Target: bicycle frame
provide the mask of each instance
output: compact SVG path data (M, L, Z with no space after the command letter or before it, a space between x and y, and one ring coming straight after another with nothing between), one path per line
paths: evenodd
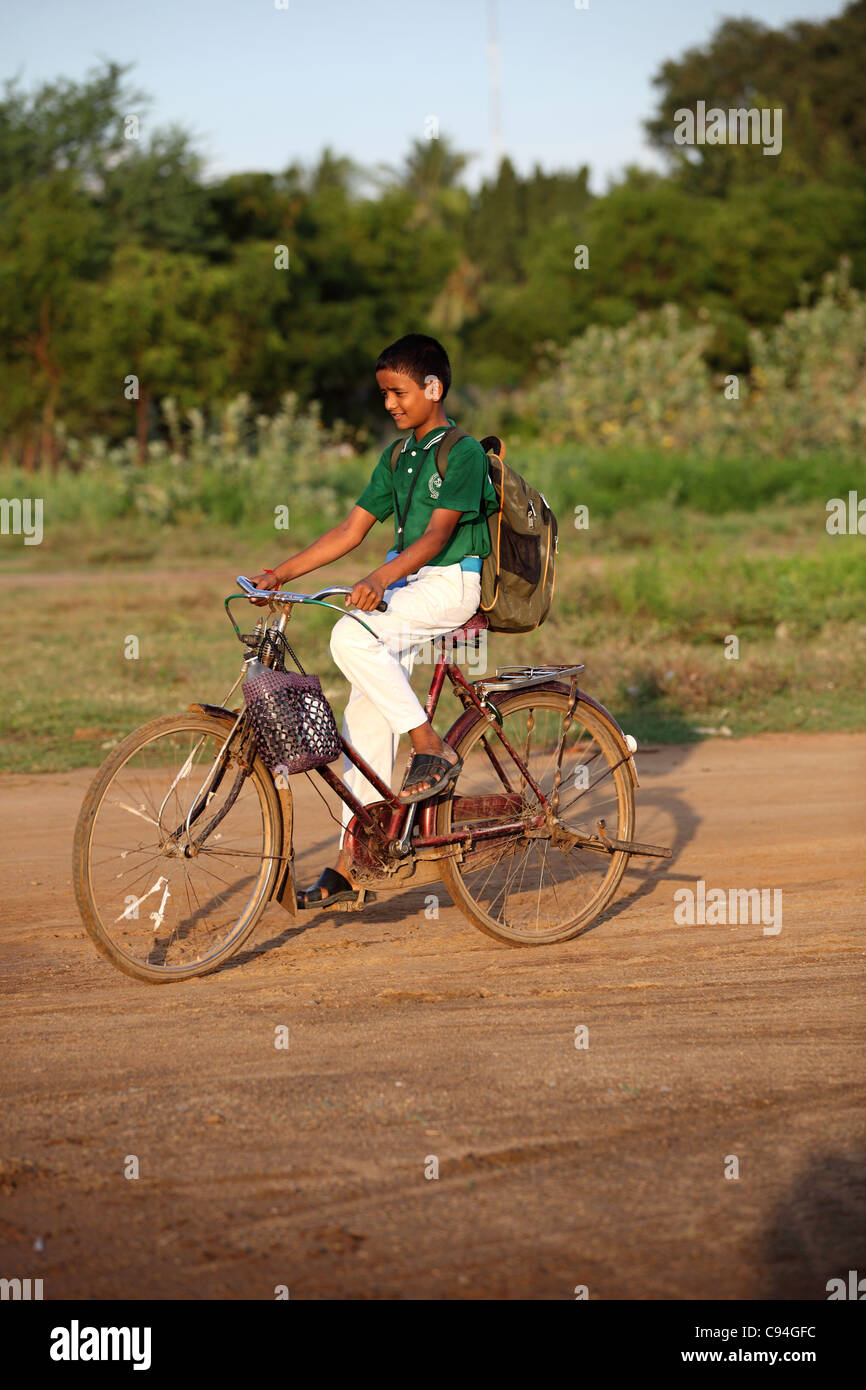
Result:
M391 815L384 827L377 822L330 767L317 769L318 774L384 846L400 838L410 813L414 816L416 808L420 811L419 824L420 834L412 841L416 850L459 843L466 839L466 832L436 835L437 798L431 798L418 803L404 804L351 745L341 736L341 746L345 755L380 794L381 800L391 808ZM549 801L500 727L495 717L487 711L473 687L465 678L456 663L449 661L444 653L437 659L424 709L432 722L447 675L467 711L472 708L485 718L511 757L520 775L532 789L545 809L551 809ZM525 831L527 822L520 820L473 831L473 839L501 836ZM507 787L504 775L493 754L487 749L501 779ZM530 825L542 824L545 816L540 813Z
M511 683L481 682L481 694L465 677L457 664L449 659L444 646L436 660L424 709L432 722L447 676L464 710L450 734L457 744L468 726L482 716L509 757L500 760L485 737L484 748L506 793L515 791L507 779L508 758L521 781L533 790L539 808L531 820L522 819L436 834L439 799L435 798L404 804L354 747L341 735L341 753L379 793L380 801L364 806L329 765L315 770L320 778L349 808L358 827L363 827L368 846L387 876L420 852L420 861L435 861L447 857L469 842L524 835L556 820L557 808L533 778L523 759L504 733L495 692L508 693ZM583 667L550 668L546 675L519 683L515 688L550 685L561 671L571 677L567 686L560 676L558 686L570 690L573 712L582 701L603 717L623 751L621 759L605 775L626 762L633 785L638 785L632 755L623 731L605 708L577 687L577 674ZM290 788L276 783L284 821L283 859L288 863L272 896L285 905L291 877L293 808ZM285 606L275 625L278 632L284 635L294 601L318 601L337 590L323 590L316 596L279 595ZM220 706L198 704L190 707L232 721L224 749L237 731L243 715ZM249 581L238 578L248 598L253 591ZM411 837L417 815L419 832Z
M420 810L420 834L412 842L416 849L450 845L466 841L466 832L443 836L435 834L436 798L408 804L400 803L392 790L358 752L341 736L340 741L342 753L362 774L379 793L381 801L391 809L387 824L381 825L329 766L315 770L321 778L350 809L359 822L379 841L382 848L402 839L403 855L409 852L408 838L416 813ZM543 824L547 812L552 809L548 800L499 726L495 714L488 712L474 688L465 678L456 663L448 661L444 648L437 659L424 711L432 722L447 674L467 713L471 708L488 720L516 766L521 777L537 796L543 810L529 825ZM473 832L476 839L526 831L528 824L522 820ZM277 631L284 636L294 598L288 593L280 596L286 606L275 624ZM325 595L338 590L325 589L315 596L296 596L300 600L319 602ZM239 575L238 581L248 598L256 592L248 581ZM491 751L487 748L501 781L509 789L506 777ZM574 681L572 685L575 706L579 695ZM264 593L263 597L275 597Z

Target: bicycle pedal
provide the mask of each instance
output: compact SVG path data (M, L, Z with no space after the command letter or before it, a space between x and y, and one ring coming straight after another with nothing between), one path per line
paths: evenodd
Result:
M355 902L343 901L334 903L329 906L325 903L320 909L324 912L359 912L369 903L377 900L377 893L361 889L359 898Z

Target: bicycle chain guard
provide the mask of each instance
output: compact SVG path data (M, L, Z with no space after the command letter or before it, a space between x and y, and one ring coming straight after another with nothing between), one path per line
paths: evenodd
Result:
M348 866L348 877L359 887L394 879L401 868L413 870L411 861L392 859L386 847L373 830L364 825L357 816L353 816L349 823L344 839L343 850ZM365 809L385 835L394 810L385 800L368 804ZM411 878L411 872L402 876Z

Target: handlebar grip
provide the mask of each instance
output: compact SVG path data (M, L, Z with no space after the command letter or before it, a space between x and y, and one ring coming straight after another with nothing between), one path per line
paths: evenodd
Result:
M383 601L378 604L376 611L383 612L387 612L388 605Z

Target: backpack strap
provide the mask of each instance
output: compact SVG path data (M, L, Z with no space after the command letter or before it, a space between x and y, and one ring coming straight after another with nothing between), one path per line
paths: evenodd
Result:
M446 473L448 457L453 446L462 438L470 437L468 433L455 426L451 428L446 436L441 440L436 450L436 463L440 476L444 479ZM505 456L505 445L500 436L490 435L480 440L481 447L486 454L492 453L502 461ZM393 460L396 456L392 455L392 468Z
M499 436L492 435L484 437L480 442L486 454L492 453L503 461L505 457L505 443Z
M436 466L442 480L446 477L448 458L452 448L460 439L470 437L467 432L453 425L444 436L436 447L435 458Z

